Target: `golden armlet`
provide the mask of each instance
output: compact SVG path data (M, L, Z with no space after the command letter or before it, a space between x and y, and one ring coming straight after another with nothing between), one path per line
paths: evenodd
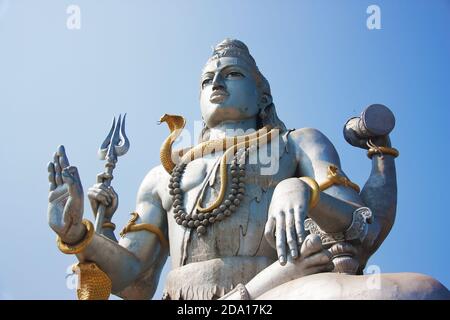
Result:
M360 192L360 187L347 178L347 177L339 175L338 171L338 167L334 165L330 165L329 167L328 165L328 173L327 180L326 180L320 184L320 190L323 191L334 185L341 185L352 188L353 189L358 193Z
M152 224L143 223L141 224L136 224L137 219L139 218L139 214L135 212L133 212L131 217L128 223L123 229L120 233L120 236L123 237L126 233L140 231L144 230L152 233L156 235L161 243L162 247L167 248L169 247L169 244L164 235L162 231L156 226Z
M395 158L399 156L399 152L397 149L388 147L376 146L369 148L369 149L367 153L368 158L372 159L373 155L378 154L382 155L380 156L386 155L390 155L394 157Z
M318 184L313 178L309 177L300 177L299 179L306 183L311 189L311 193L309 207L310 210L314 208L318 203L320 199L320 189Z
M88 220L85 219L81 222L85 225L87 230L85 235L83 239L79 242L75 244L67 244L63 242L59 236L57 236L57 245L60 250L61 251L66 254L76 254L82 252L89 244L92 240L95 233L93 223Z

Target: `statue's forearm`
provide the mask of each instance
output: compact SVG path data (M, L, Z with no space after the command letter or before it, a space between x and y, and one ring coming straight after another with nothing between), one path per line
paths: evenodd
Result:
M380 227L377 235L374 235L375 240L374 249L375 251L390 231L395 219L397 199L397 188L396 171L394 157L391 155L385 155L381 156L377 154L372 157L372 170L370 176L365 185L361 193L361 197L365 204L370 207L373 213L375 221L379 224Z
M330 233L341 232L346 230L351 225L353 217L353 213L358 207L364 206L360 203L347 201L341 199L336 196L324 192L320 192L320 200L315 208L308 213L309 217L315 221L323 231Z
M372 157L372 172L361 193L360 198L353 201L343 200L338 193L332 194L321 192L319 204L309 213L309 217L313 219L323 231L328 233L341 232L345 231L351 225L355 209L364 206L371 209L376 225L369 226L370 239L371 245L377 248L387 235L391 228L395 218L397 195L397 187L394 157L390 155L384 155L383 160L379 154Z
M397 200L397 190L396 171L394 157L390 155L384 155L383 158L379 155L374 155L372 159L372 170L370 176L365 185L361 193L361 197L366 204L371 207L376 216L383 219L394 220Z
M249 299L254 299L266 292L284 283L295 279L304 275L304 270L293 262L292 258L289 254L287 257L287 263L283 266L277 261L272 264L260 272L245 285L249 295Z
M220 299L222 300L239 300L248 299L252 300L257 298L264 293L284 283L306 275L306 269L302 268L303 264L298 262L294 261L290 255L287 255L287 264L283 266L277 261L268 266L253 277L249 282L245 284L246 297L243 297L240 291L236 288Z
M101 270L105 272L112 281L112 289L113 293L121 290L133 281L139 275L142 270L142 262L131 252L117 243L109 239L102 235L94 234L93 238L89 245L80 253L76 255L80 262L95 262Z

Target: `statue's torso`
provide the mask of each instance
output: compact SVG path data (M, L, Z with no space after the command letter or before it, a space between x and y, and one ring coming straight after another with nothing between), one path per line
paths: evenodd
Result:
M236 211L230 216L223 220L207 226L206 233L199 237L195 229L187 228L177 224L173 216L172 200L167 187L165 192L160 195L164 208L167 212L170 248L173 270L195 262L199 269L203 264L206 269L213 269L210 264L214 263L214 259L221 259L221 263L227 259L227 264L233 264L236 271L243 274L243 278L252 277L263 268L267 266L277 259L276 250L269 246L264 237L264 230L270 203L274 189L279 182L287 178L294 176L297 168L294 152L287 152L286 134L270 144L261 148L260 154L267 154L267 150L278 150L274 153L279 161L279 167L275 174L261 175L261 164L257 163L246 165L246 178L245 197ZM203 206L207 206L215 200L220 188L220 175L217 166L220 160L221 154L196 159L188 164L182 177L180 186L184 194L184 206L188 214L195 208L197 198L205 183L209 184L204 194ZM255 269L249 259L255 259L255 264L259 264L260 268ZM206 270L198 270L199 273Z
M223 220L207 226L207 233L199 237L194 229L186 228L178 225L173 217L173 210L170 200L162 202L167 206L169 231L169 236L172 260L172 266L175 268L193 262L203 261L215 258L231 256L264 256L276 259L275 250L267 245L263 235L268 211L273 191L278 182L294 175L296 168L295 160L292 155L285 152L286 148L284 141L281 137L278 146L278 153L281 158L278 172L273 175L261 175L261 165L257 163L246 165L246 186L245 197L235 213ZM207 206L215 200L220 188L220 175L217 167L221 154L197 159L187 165L181 181L181 188L184 193L184 207L188 213L193 212L197 199L205 183L209 184L204 194L203 206ZM261 152L264 152L273 145L262 146Z

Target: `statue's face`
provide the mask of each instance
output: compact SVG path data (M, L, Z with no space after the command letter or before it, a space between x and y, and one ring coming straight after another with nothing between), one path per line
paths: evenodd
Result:
M259 102L261 96L254 77L251 72L250 66L242 59L230 57L223 57L207 64L202 75L201 82L201 91L200 100L202 116L207 126L211 128L225 121L237 121L256 117L260 111Z

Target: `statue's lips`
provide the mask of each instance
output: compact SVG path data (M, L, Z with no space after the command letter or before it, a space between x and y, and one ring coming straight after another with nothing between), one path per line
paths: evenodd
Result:
M224 101L229 95L229 93L223 90L217 90L212 93L209 100L212 103L220 103Z

